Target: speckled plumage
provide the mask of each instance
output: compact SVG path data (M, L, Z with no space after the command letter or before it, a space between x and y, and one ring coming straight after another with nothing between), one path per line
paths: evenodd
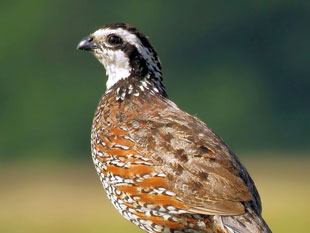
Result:
M91 133L92 155L97 172L110 200L117 210L126 218L147 232L228 232L232 233L257 232L271 232L261 216L261 202L253 181L246 170L224 142L207 127L203 122L181 110L171 101L167 97L165 89L162 83L160 64L155 51L152 47L144 36L133 27L125 24L113 24L100 29L100 35L105 34L104 38L95 33L91 35L93 39L87 39L97 48L88 49L88 45L85 41L79 45L80 49L91 50L99 60L105 58L102 51L108 50L109 54L116 50L127 59L130 68L128 77L114 76L113 83L101 99L95 114ZM109 48L107 30L118 29L127 31L117 34L122 40L122 44L111 45L113 49ZM124 36L127 32L134 36L137 43L127 40L128 36ZM102 64L109 66L105 59Z

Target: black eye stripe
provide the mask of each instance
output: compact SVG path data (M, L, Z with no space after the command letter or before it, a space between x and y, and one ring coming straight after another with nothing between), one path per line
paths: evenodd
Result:
M123 43L123 42L122 38L116 35L112 34L113 35L109 35L107 39L107 42L110 44L115 45L119 45Z

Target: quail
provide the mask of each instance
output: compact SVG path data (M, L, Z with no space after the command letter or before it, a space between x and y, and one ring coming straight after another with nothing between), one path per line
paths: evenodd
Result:
M169 99L162 78L161 64L157 54L147 37L135 27L124 23L114 23L101 28L82 40L78 45L77 49L91 52L105 68L108 79L106 83L106 90L99 103L94 116L91 132L91 142L92 158L97 172L109 199L117 210L127 219L148 233L158 232L173 232L246 233L271 232L261 215L262 209L260 197L253 181L245 168L236 156L223 141L207 125L197 118L183 111L173 102Z

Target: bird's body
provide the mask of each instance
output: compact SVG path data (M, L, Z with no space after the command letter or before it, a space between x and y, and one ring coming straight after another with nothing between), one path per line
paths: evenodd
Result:
M216 135L201 121L178 108L173 102L169 100L162 82L161 67L155 51L143 34L133 27L125 24L111 24L97 31L79 44L79 48L93 51L96 57L105 65L109 79L107 83L108 89L100 101L94 118L91 135L93 161L108 196L114 206L124 217L148 232L227 232L231 233L258 232L271 232L261 216L261 205L258 193L252 180L245 169L223 141Z

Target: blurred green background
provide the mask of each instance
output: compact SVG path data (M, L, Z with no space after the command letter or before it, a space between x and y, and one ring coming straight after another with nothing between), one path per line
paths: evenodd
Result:
M0 232L141 232L134 226L122 219L104 197L104 192L95 173L90 156L90 128L93 114L99 99L105 90L105 70L91 55L75 50L80 39L107 23L122 22L133 24L149 37L160 56L163 66L164 79L170 98L183 109L201 118L223 138L239 156L250 172L257 184L263 200L264 216L274 232L306 232L309 217L310 135L310 72L309 68L310 54L310 1L265 0L253 2L249 1L165 1L121 0L117 1L43 0L13 1L1 2L0 15L0 108Z

